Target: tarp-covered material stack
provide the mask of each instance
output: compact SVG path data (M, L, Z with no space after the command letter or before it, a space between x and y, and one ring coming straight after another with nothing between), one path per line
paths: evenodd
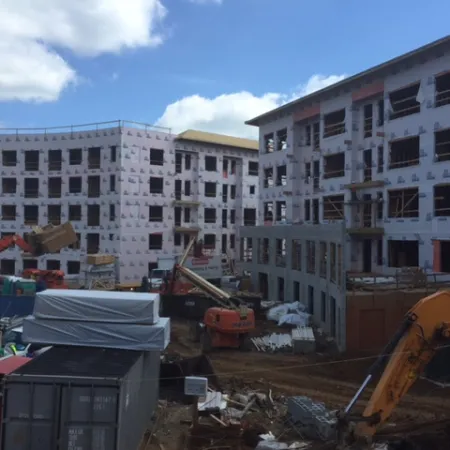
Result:
M47 290L37 293L33 315L25 319L23 327L23 338L25 342L48 345L81 346L111 348L147 351L162 351L168 346L170 335L170 319L159 317L159 294L123 292L111 292L80 290Z

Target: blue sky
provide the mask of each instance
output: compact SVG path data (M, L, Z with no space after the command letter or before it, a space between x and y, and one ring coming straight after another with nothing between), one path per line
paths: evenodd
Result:
M324 0L309 2L299 0L205 0L200 4L187 0L118 0L109 0L111 7L108 11L96 13L94 21L88 12L100 4L101 0L78 0L76 9L65 0L34 0L32 10L16 0L0 0L0 10L5 7L10 17L0 17L0 26L6 30L6 43L0 43L0 122L7 127L38 127L107 121L117 118L169 125L176 131L188 128L196 128L238 135L250 135L256 131L243 125L243 121L274 107L292 96L316 89L444 36L449 33L450 2L406 0L368 2ZM37 13L45 7L52 9L46 18ZM56 26L62 16L65 26ZM14 21L22 26L13 27Z

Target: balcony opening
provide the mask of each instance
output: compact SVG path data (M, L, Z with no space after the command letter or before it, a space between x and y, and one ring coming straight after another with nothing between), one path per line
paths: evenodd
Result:
M444 106L450 104L450 72L444 73L446 74L439 75L435 77L435 106L438 107Z
M313 150L315 151L319 151L320 149L320 122L317 122L313 124Z
M264 136L264 152L267 153L273 153L274 151L274 133L269 133Z
M313 188L315 192L319 190L320 186L320 161L318 160L313 162Z
M17 192L17 179L15 178L2 178L2 194L16 194Z
M99 253L100 247L100 234L98 233L87 233L86 237L87 249L87 254L95 254Z
M175 200L181 200L182 198L182 181L180 180L175 180Z
M61 198L62 194L62 178L60 177L49 177L48 180L48 197L51 198Z
M286 221L286 201L277 201L276 204L276 221Z
M277 151L282 151L286 150L287 146L287 128L284 128L284 129L277 131Z
M190 154L186 154L185 157L185 170L191 170L191 159L192 159Z
M75 148L73 149L69 149L69 165L81 165L82 161L82 149L80 148Z
M385 108L384 103L384 99L380 99L377 103L378 113L377 126L380 127L384 125L384 116L385 112L384 110Z
M323 241L321 241L319 245L319 274L321 278L327 278L327 266L328 254L327 243Z
M151 205L153 206L149 206L149 222L157 222L161 223L164 219L163 214L163 206ZM180 212L180 217L181 215L181 210ZM180 223L181 224L177 226L179 226L182 224ZM180 220L181 222L181 217Z
M48 223L56 226L61 224L61 205L48 205L47 208L47 219Z
M231 209L230 212L230 222L231 224L235 224L236 218L236 211L235 209Z
M443 184L439 185L434 185L434 215L437 217L450 217L450 184Z
M307 223L308 222L311 220L311 201L310 199L306 199L304 203L304 219Z
M228 210L226 209L222 209L222 228L227 228L228 223Z
M273 210L273 206L274 206L273 202L264 202L264 210L263 215L264 213L263 219L266 225L267 224L272 224L274 217Z
M222 199L223 203L227 203L228 199L228 184L223 184L222 187Z
M204 223L211 224L215 224L217 220L216 213L216 209L214 208L204 208Z
M67 274L70 275L75 275L79 274L81 269L81 265L80 261L68 261L67 264Z
M276 256L275 260L277 268L278 267L286 267L286 239L282 238L280 239L276 239Z
M337 268L336 261L336 243L332 242L330 244L330 281L332 282L336 282L336 266Z
M384 148L382 145L377 147L377 173L383 173L384 169Z
M25 171L39 171L39 150L27 150L29 151L25 151Z
M190 223L191 221L191 209L189 207L185 207L184 210L184 222L186 223Z
M450 129L446 129L444 130L437 131L434 133L435 139L435 159L437 162L450 161Z
M388 191L388 218L415 218L419 217L419 188L409 188L405 189L392 190Z
M319 199L313 199L312 204L312 216L313 224L319 224Z
M151 194L163 194L164 188L164 178L160 177L150 177L149 184L149 189ZM180 187L180 192L181 190L181 185Z
M259 163L256 161L249 161L248 164L248 175L251 176L258 176L259 174Z
M118 146L114 145L110 147L110 162L114 163L115 162L117 161L117 147Z
M116 211L115 206L114 204L110 204L109 207L109 221L114 221L116 218Z
M364 182L368 182L372 181L372 165L373 167L372 160L372 150L370 149L366 149L363 153L364 173L363 172L364 178Z
M48 170L51 171L61 171L62 169L62 152L59 148L55 150L49 150L48 155Z
M377 220L383 220L383 215L384 197L383 192L377 192L376 214Z
M5 167L15 167L17 164L17 151L15 150L3 150L2 153L2 165Z
M71 221L80 221L82 218L82 209L81 205L69 205L68 210L68 220Z
M415 166L420 164L420 136L414 136L408 138L400 139L390 142L390 160L389 169L396 169L406 167Z
M230 234L230 249L234 250L235 248L235 244L236 238L235 234Z
M101 193L100 189L101 183L101 177L96 175L94 176L88 176L87 183L88 181L88 198L99 198Z
M312 177L311 164L312 163L309 162L305 163L305 184L309 184L311 180Z
M39 207L36 205L24 205L24 224L27 225L38 225L39 223Z
M306 269L307 273L311 274L315 274L316 270L316 248L315 241L307 240L306 243Z
M276 177L276 185L279 186L286 186L287 182L287 166L285 165L281 165L283 166L277 166L276 170L277 172Z
M264 170L264 188L272 187L274 185L273 174L273 168L267 168L265 169Z
M216 235L214 234L206 234L205 233L203 242L204 244L204 248L212 250L216 248Z
M257 214L257 212L256 208L244 208L243 212L243 216L244 226L256 226Z
M2 205L2 220L5 221L15 221L16 219L16 205Z
M248 262L252 262L253 258L253 238L241 238L240 251L241 261Z
M413 267L419 267L419 244L417 240L388 240L388 266L396 268Z
M302 269L302 245L300 240L293 240L292 243L292 259L291 263L293 271L294 270L301 271Z
M189 180L185 180L184 183L184 195L188 197L191 196L191 181Z
M306 125L305 130L305 137L304 142L305 140L305 146L311 146L312 140L312 132L311 125Z
M69 193L72 194L80 194L82 191L82 177L69 177Z
M174 233L174 246L176 247L180 247L181 245L181 234L179 233Z
M101 165L101 147L92 147L88 148L88 169L92 170L96 169L100 169Z
M164 164L164 150L162 149L150 148L150 165L157 166L163 166Z
M268 264L269 260L269 239L267 238L259 238L258 241L258 264Z
M174 210L174 221L175 227L181 227L182 219L182 208L180 207L175 207ZM148 220L152 221L151 219L151 215L149 214L150 219Z
M418 113L420 113L421 105L417 100L420 88L420 82L411 85L400 89L390 93L389 98L391 106L390 117L390 121L398 118L404 117Z
M205 171L216 172L217 172L217 157L207 156L205 156Z
M323 196L323 219L329 221L339 221L345 219L344 212L344 195L335 195L331 196Z
M345 133L345 121L346 113L345 108L324 115L324 132L323 137L326 138L339 135Z
M11 275L9 276L15 275L15 271L16 261L15 259L4 259L0 260L0 268L2 275Z
M373 104L372 103L364 105L364 112L363 110L364 118L364 138L367 138L372 137L373 129Z
M324 156L324 179L336 178L345 177L345 152L342 152L331 155Z
M176 152L175 155L175 172L177 173L181 173L182 171L182 163L183 157L182 153L178 152Z
M87 205L87 225L91 227L96 227L100 226L101 216L100 209L100 205L96 204L89 204L91 205Z
M39 196L39 178L25 178L24 181L24 197L27 198L38 198Z
M226 177L228 176L228 164L229 160L225 158L224 158L222 162L222 168L223 176Z
M217 194L217 186L215 182L205 182L204 187L204 193L205 197L213 197L215 198Z

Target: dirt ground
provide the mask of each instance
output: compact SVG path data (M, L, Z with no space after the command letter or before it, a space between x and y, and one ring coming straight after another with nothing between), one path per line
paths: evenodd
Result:
M346 406L358 389L365 376L367 369L376 358L372 357L358 358L332 357L328 354L318 354L306 357L280 353L272 354L254 352L244 353L233 350L214 351L210 356L216 373L222 385L228 390L251 389L266 390L271 389L274 394L281 396L306 395L314 400L323 402L331 409L340 409ZM409 436L419 449L435 450L448 449L450 441L450 389L439 387L421 379L404 398L394 412L388 423L379 430L378 439L389 440ZM199 354L199 347L190 341L187 324L173 320L171 342L168 351L185 356L193 356ZM169 430L169 440L163 439L168 430L159 433L164 442L164 449L172 450L175 434L181 432L180 421L190 415L187 407L180 407L166 416L165 427ZM357 405L356 411L361 411L372 392L369 388ZM320 442L316 448L325 449L324 444Z

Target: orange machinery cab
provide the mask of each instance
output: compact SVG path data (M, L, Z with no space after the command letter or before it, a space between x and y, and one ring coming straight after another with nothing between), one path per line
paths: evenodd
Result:
M207 310L204 317L204 325L205 331L202 336L203 349L207 351L213 348L237 348L246 349L250 347L249 338L249 333L255 329L255 315L253 310L245 307L240 309L228 309L217 307L212 307Z
M65 282L65 273L60 270L51 270L29 269L25 269L22 274L23 278L34 279L41 277L44 279L48 289L68 289L68 286Z

